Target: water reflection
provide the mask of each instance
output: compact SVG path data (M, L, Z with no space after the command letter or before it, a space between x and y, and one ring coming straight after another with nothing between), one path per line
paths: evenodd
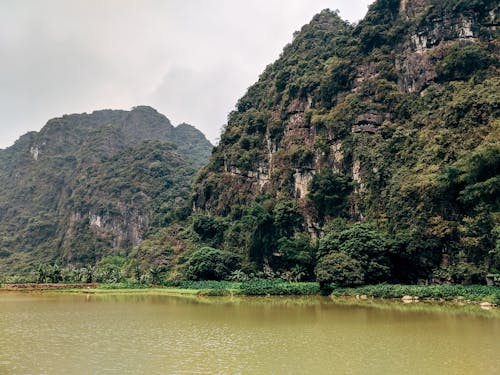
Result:
M375 301L337 300L322 298L259 297L253 298L231 297L181 297L141 294L102 295L57 293L53 294L0 294L0 374L181 374L185 373L222 374L335 374L451 374L494 373L500 368L499 351L500 321L497 310L484 311L475 306L465 306L389 303Z

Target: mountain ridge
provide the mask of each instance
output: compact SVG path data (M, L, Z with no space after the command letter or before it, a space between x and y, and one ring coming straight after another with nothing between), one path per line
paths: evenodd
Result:
M52 119L38 132L30 132L20 137L13 146L0 151L0 177L1 183L0 206L0 247L3 255L0 264L3 272L23 272L37 263L58 261L77 264L94 263L104 256L119 252L126 253L143 240L152 227L165 224L166 217L183 208L188 202L191 181L198 167L206 161L212 147L201 132L186 123L175 128L166 117L149 106L137 106L130 111L118 110L101 110L90 113L66 115Z
M394 244L385 250L392 260L391 271L377 281L427 282L435 276L437 280L460 280L459 272L480 274L499 267L498 230L498 202L494 198L494 181L498 168L498 87L499 49L497 24L499 9L497 2L488 0L469 2L458 0L378 0L371 5L365 18L355 26L345 22L334 12L325 9L297 33L276 62L268 66L258 80L238 102L208 163L200 172L195 183L194 205L199 214L248 221L249 210L261 209L269 224L276 220L276 206L283 201L296 205L304 224L294 227L295 234L306 233L316 240L347 227L359 228L355 223L368 222ZM253 244L238 250L225 240L221 248L235 251L252 264L270 264L273 269L287 272L274 229L265 230L256 217ZM294 242L292 233L283 238ZM478 171L490 167L491 174ZM334 228L338 220L348 222Z

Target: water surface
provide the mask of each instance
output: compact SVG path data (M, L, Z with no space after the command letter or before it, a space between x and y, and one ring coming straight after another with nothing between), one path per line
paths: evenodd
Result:
M0 375L45 374L49 375L96 374L479 374L500 374L500 318L496 311L470 311L469 307L403 306L399 303L381 304L368 301L358 304L334 302L326 298L196 298L144 295L109 295L0 293Z

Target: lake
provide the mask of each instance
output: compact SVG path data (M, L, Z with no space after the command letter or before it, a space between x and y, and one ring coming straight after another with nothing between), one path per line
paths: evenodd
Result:
M95 295L56 293L4 293L0 294L0 374L60 375L85 374L480 374L500 374L500 316L497 311L482 311L476 306L446 306L418 304L404 305L400 302L348 301L317 297L301 298L268 297L210 298L155 295Z

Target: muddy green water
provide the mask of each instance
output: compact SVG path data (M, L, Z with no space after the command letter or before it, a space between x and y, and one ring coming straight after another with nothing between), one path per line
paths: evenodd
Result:
M373 303L369 301L359 304L347 302L333 302L326 298L258 298L220 299L141 295L100 296L59 294L32 294L0 293L0 374L45 374L49 375L98 374L500 374L500 319L497 311L482 311L476 307L451 307Z

